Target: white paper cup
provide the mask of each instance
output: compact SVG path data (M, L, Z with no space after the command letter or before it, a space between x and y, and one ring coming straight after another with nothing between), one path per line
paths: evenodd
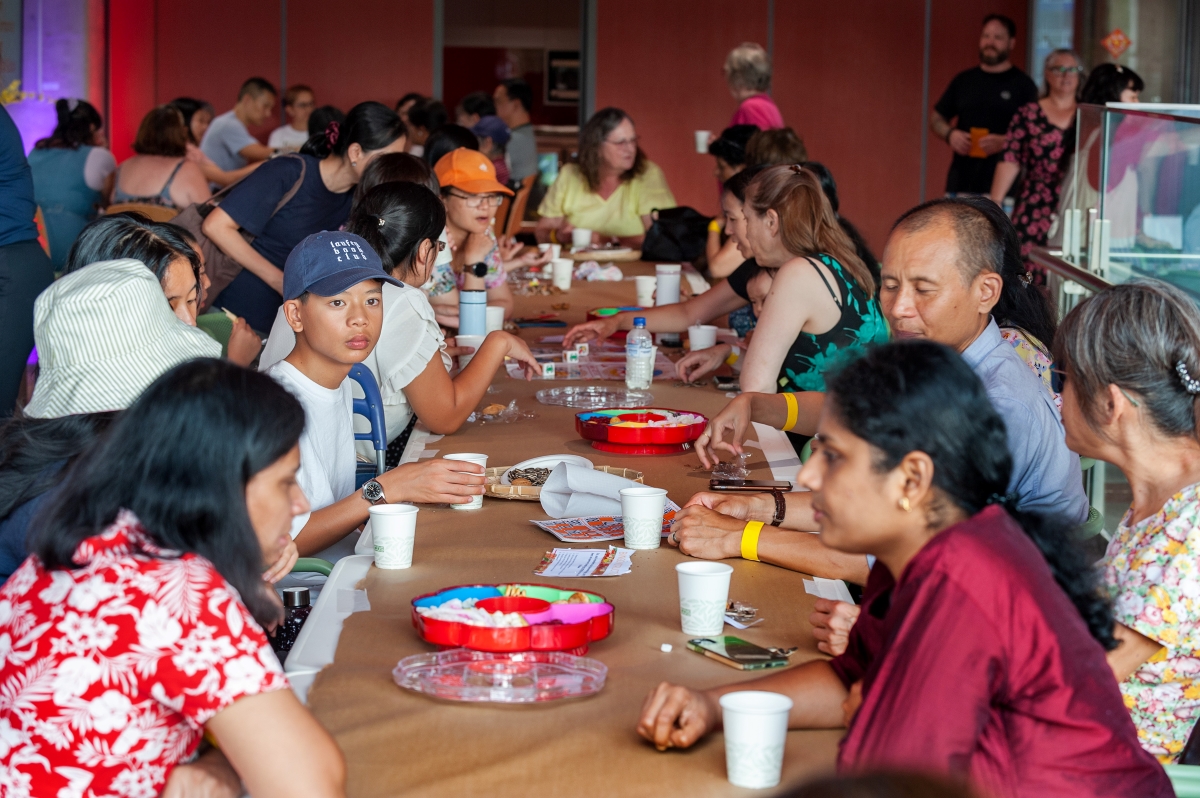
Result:
M574 228L572 232L572 243L575 248L586 248L592 245L592 230L583 228Z
M681 266L676 264L661 264L656 266L656 276L657 280L656 291L656 304L660 306L674 304L680 302L680 290Z
M722 710L728 779L732 785L746 788L759 789L774 787L780 783L788 722L788 716L793 704L793 700L783 694L760 691L741 691L725 694L719 700Z
M709 348L716 344L717 327L713 325L696 325L688 327L688 335L691 352Z
M471 462L485 468L487 463L487 455L479 453L459 453L445 455L443 459ZM478 509L483 506L483 498L482 494L475 494L470 502L459 504L451 504L450 507L457 510L469 510Z
M501 331L504 327L504 320L505 308L501 306L487 306L485 311L486 317L486 330L489 334L494 331Z
M369 508L375 567L382 569L406 569L412 566L416 519L419 510L416 506L403 504L373 506Z
M657 285L657 277L652 275L642 275L634 278L636 287L637 297L636 304L641 307L654 307L654 295Z
M665 489L639 486L621 489L622 521L624 529L624 541L627 548L638 550L657 549L661 544L661 534L667 494Z
M682 630L685 634L707 636L720 634L724 627L730 580L733 569L730 565L717 562L698 561L676 564L679 588Z
M711 135L711 131L705 130L694 131L696 152L699 154L708 154L708 142Z
M472 347L476 350L476 353L460 355L458 357L460 369L464 369L473 358L484 341L487 336L479 335L459 335L455 337L455 342L457 346Z
M553 285L561 290L566 291L570 290L574 267L574 260L567 258L561 258L552 261L553 273Z

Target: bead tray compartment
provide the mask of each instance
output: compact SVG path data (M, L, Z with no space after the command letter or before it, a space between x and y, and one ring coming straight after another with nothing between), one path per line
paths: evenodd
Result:
M439 699L463 702L484 702L517 704L536 703L593 695L603 689L608 667L595 660L558 652L521 652L502 654L460 649L410 656L401 660L393 671L393 679L398 686Z
M593 448L627 454L666 454L684 451L701 436L709 420L699 413L663 408L641 408L637 409L609 408L576 413L576 431L585 439L592 441ZM685 415L700 418L699 422L673 426L624 426L623 424L645 424Z
M459 585L412 599L412 621L421 639L436 645L488 652L565 651L581 655L586 652L590 644L609 636L614 624L614 607L600 594L535 584ZM478 606L490 612L518 612L525 616L528 626L496 628L430 618L421 615L416 608L438 606L452 599L475 599ZM582 603L557 603L577 595L587 599Z

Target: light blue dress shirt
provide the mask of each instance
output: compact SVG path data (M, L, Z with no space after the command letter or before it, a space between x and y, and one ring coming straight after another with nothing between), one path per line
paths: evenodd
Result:
M1059 413L1043 382L1003 339L993 318L982 333L961 355L983 382L989 398L1005 423L1009 449L1013 459L1013 472L1008 491L1017 494L1019 508L1028 511L1061 515L1080 523L1086 521L1090 504L1084 492L1079 457L1066 448L1064 430Z

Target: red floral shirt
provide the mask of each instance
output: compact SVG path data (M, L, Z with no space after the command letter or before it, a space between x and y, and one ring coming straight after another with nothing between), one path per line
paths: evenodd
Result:
M172 768L196 752L206 721L241 697L287 688L288 683L264 633L231 587L205 558L156 548L133 514L124 510L104 533L81 542L73 558L81 568L48 570L31 555L0 589L0 796L123 796L129 798L152 798L161 792Z

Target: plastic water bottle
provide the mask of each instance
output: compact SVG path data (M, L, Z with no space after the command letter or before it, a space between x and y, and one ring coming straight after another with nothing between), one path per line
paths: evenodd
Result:
M629 390L646 390L650 388L653 380L654 354L652 336L646 329L645 317L635 317L634 322L634 329L628 333L626 341L626 385Z

